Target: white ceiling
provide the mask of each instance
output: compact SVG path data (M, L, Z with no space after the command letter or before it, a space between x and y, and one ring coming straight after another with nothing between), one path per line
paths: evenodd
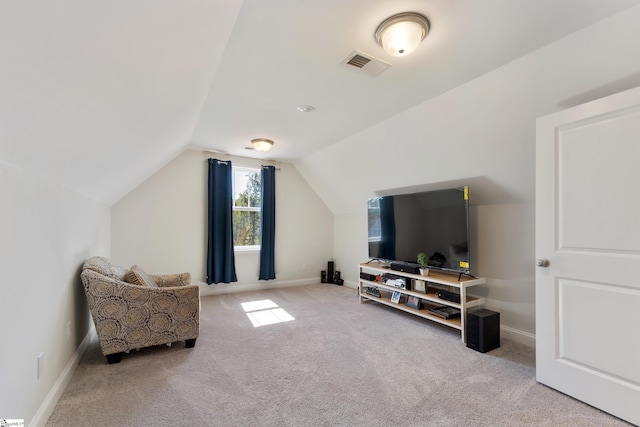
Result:
M636 4L639 0L304 0L139 0L135 1L57 0L0 2L0 160L29 171L38 171L61 185L107 203L113 203L186 148L195 148L242 156L284 160L299 159L477 77L531 51ZM379 22L394 13L416 10L431 19L431 32L415 53L402 59L388 56L375 42L373 34ZM341 64L356 49L391 63L392 67L375 78ZM244 149L256 137L275 139L274 148L266 154ZM317 110L306 114L295 111L299 104L312 104Z

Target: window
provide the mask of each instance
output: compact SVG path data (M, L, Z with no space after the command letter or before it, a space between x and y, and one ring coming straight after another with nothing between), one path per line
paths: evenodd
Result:
M368 204L368 236L369 242L377 242L381 241L381 231L380 208L380 197L369 199Z
M233 166L233 230L234 248L251 249L259 249L260 244L260 240L261 174L261 169Z

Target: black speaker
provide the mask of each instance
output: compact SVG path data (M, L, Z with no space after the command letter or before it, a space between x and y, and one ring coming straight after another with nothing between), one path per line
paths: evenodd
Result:
M334 277L334 261L328 261L327 276L327 282L329 283L333 283Z
M321 283L326 283L327 281L327 273L324 269L322 272L321 270Z
M467 347L480 352L484 353L500 347L500 313L485 309L479 309L467 312L466 323L466 335Z
M376 280L376 276L374 274L364 273L366 272L361 272L360 274L360 278L366 280L370 281L374 281Z
M333 283L336 284L341 280L341 273L340 271L336 271L334 276L334 280Z

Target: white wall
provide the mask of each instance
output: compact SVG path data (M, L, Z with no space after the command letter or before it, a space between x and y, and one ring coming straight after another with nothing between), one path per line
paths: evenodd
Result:
M259 253L235 253L238 282L231 284L205 285L206 225L207 157L233 160L233 165L256 167L261 164L260 160L224 156L192 150L187 150L115 204L112 209L112 258L125 267L137 264L150 273L191 272L194 282L201 285L202 293L206 294L319 282L321 269L326 269L326 261L332 257L333 245L333 218L329 210L292 165L278 162L276 176L276 281L258 281L259 265Z
M24 419L27 425L43 425L71 373L70 365L77 355L76 351L92 326L79 274L84 260L93 255L110 255L110 211L107 205L89 200L0 160L0 303L1 326L0 333L0 417ZM37 379L37 356L44 351L44 370L41 377ZM71 336L67 339L66 324L71 321Z
M473 271L489 280L480 293L489 297L488 306L501 312L502 327L521 341L532 343L535 330L534 307L534 227L535 121L538 117L626 89L640 84L640 61L635 53L640 51L640 7L635 7L560 40L483 76L298 161L294 164L335 214L334 253L338 264L347 264L345 278L353 285L357 279L357 263L367 259L366 220L366 199L377 193L388 194L397 189L426 189L464 183L470 185L476 251Z

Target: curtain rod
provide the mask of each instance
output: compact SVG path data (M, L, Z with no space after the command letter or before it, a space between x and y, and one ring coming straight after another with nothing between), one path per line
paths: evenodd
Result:
M229 160L226 161L213 158L208 158L208 160L214 160L218 162L220 164L227 164L231 161ZM280 171L282 169L279 167L274 166L274 167L276 171ZM260 167L263 167L272 166L274 165L260 165ZM244 166L245 167L252 167L250 166ZM244 167L242 166L240 166L240 167ZM254 168L256 167L254 166L253 166Z

